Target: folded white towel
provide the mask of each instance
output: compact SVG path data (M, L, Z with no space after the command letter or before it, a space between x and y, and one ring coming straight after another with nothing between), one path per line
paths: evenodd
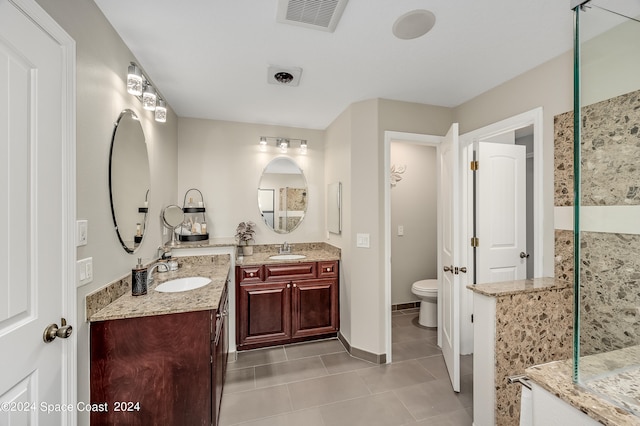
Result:
M521 386L521 403L520 422L520 426L533 426L533 418L532 395L532 391L525 386Z

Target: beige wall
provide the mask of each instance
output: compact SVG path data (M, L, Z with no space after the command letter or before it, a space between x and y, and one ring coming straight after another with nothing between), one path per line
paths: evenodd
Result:
M176 201L177 187L177 169L175 161L177 153L177 116L169 109L167 123L159 124L154 121L152 114L143 110L139 101L126 93L125 77L128 64L135 59L93 2L87 1L57 0L53 2L39 0L41 5L76 41L77 65L77 148L76 152L77 170L77 218L88 220L88 244L77 249L78 259L93 257L94 281L77 289L78 324L73 324L78 343L78 401L89 402L89 352L88 325L84 320L84 301L85 295L130 272L138 256L148 261L156 255L156 249L160 242L159 212L162 206ZM110 210L108 184L109 151L113 126L120 112L126 108L133 109L141 119L149 153L151 177L148 232L138 252L133 255L128 254L122 249L116 236ZM77 424L89 424L88 414L81 413Z
M186 118L180 118L178 136L180 148L177 155L178 173L178 191L180 205L187 190L195 187L202 191L207 209L209 235L216 237L233 237L238 222L250 220L257 224L255 240L257 244L323 241L325 233L324 131L223 121ZM269 162L276 157L287 157L293 159L303 171L308 185L308 206L306 215L300 226L288 234L278 234L268 228L262 219L258 207L258 186L262 172ZM260 136L308 140L308 150L306 155L298 153L298 145L293 145L285 155L273 143L263 152L258 144Z
M351 264L352 249L351 242L352 217L349 213L352 209L351 170L351 109L347 108L343 113L336 118L326 130L325 141L325 184L342 182L342 209L341 213L342 223L342 234L328 234L327 242L341 248L340 291L340 313L341 319L340 332L347 340L351 342L351 319L350 315L352 299L351 292L351 268L347 265Z
M341 287L341 332L353 347L375 354L382 354L385 350L385 311L391 307L385 306L384 257L385 238L384 189L385 182L384 147L384 132L388 130L435 135L444 135L452 122L453 114L449 108L381 99L374 99L353 104L327 128L327 139L325 175L327 182L339 179L343 181L343 197L345 204L343 235L329 238L342 248L343 264ZM359 232L370 235L370 248L356 248L356 236ZM333 165L334 160L340 165Z

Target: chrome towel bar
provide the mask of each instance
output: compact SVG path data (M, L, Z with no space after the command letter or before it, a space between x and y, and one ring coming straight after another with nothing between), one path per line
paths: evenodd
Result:
M531 390L532 387L529 378L525 375L514 375L516 376L512 376L508 377L508 378L509 383L517 383L517 382Z

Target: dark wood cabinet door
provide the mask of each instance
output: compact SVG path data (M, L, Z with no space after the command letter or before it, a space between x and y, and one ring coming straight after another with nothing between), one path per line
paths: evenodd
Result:
M245 349L262 346L266 343L275 343L288 341L291 335L291 323L290 282L272 282L261 284L242 284L238 286L238 308L239 320L237 326L237 338L239 349Z
M116 320L92 323L90 327L91 363L90 371L91 385L91 403L108 403L109 412L91 412L91 425L130 425L134 426L161 425L212 425L211 382L211 311L194 312Z
M292 286L292 337L297 338L330 333L338 332L339 322L338 290L337 279L333 279L322 279L298 281L293 281Z
M226 367L228 355L228 299L225 295L214 318L215 324L215 332L212 351L213 357L212 379L211 380L213 388L212 401L212 417L214 420L213 424L217 426L219 419L221 402L223 393L223 389L226 373Z

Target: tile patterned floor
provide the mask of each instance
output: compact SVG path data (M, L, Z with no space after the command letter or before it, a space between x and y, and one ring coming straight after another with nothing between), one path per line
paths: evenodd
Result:
M393 312L392 323L393 364L377 365L350 356L339 341L335 339L240 352L236 361L229 363L223 397L220 422L221 426L241 425L245 426L393 426L397 425L468 426L472 424L472 356L461 357L461 392L457 394L452 391L447 372L437 341L435 329L420 327L417 321L417 309Z

